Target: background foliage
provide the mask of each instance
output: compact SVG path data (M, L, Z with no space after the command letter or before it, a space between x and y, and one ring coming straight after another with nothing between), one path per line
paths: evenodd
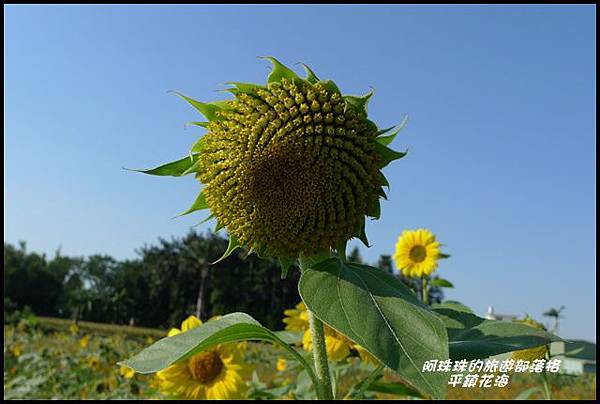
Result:
M191 313L205 320L213 316L239 311L247 313L269 329L282 329L283 308L293 308L300 300L297 288L299 273L296 267L290 270L286 279L281 279L281 271L278 262L259 258L254 254L248 256L246 251L238 249L226 259L212 266L227 248L227 240L217 234L191 231L183 238L162 239L155 245L147 245L137 250L137 259L121 260L105 255L94 255L87 257L67 257L58 250L51 258L27 250L24 241L17 246L4 243L4 301L5 321L10 321L12 313L28 308L38 315L117 324L128 324L146 327L166 328L177 325ZM418 291L421 284L413 280L405 279L394 271L390 256L381 256L376 266L396 276L408 286ZM433 287L430 292L430 303L440 302L443 298L442 289ZM354 262L362 262L359 250L355 248L347 257Z

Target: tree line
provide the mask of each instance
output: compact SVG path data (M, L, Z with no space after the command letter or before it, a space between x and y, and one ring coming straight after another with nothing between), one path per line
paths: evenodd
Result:
M107 255L93 255L86 257L68 257L58 251L51 257L28 251L23 241L17 246L4 242L4 301L5 321L11 314L27 308L38 315L117 324L126 324L167 329L178 324L192 313L205 320L217 315L239 311L246 312L270 329L283 329L283 309L294 307L300 300L297 287L300 274L297 267L290 268L286 279L281 279L281 270L277 260L260 258L241 249L237 249L227 258L213 265L227 248L227 240L215 233L200 233L192 230L185 236L168 240L160 238L157 245L147 245L137 250L135 259L119 260ZM419 290L420 283L404 278L393 270L391 256L382 255L376 266L392 274L414 290ZM440 288L431 288L429 302L439 302L444 298ZM355 247L348 256L349 261L362 262L359 250Z

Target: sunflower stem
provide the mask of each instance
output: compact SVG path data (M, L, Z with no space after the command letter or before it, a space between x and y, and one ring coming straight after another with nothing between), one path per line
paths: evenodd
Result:
M316 388L318 400L333 400L332 387L325 341L324 330L322 321L317 318L312 311L308 310L308 314L311 337L312 337L312 344L313 358L315 366L315 371L318 384L315 388Z
M422 279L422 301L426 304L428 305L429 304L428 300L428 281L426 276L425 275Z

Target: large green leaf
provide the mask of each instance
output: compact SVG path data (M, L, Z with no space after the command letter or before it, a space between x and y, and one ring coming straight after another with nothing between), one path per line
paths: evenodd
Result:
M431 305L432 310L433 309L440 308L447 308L458 311L462 311L464 312L473 314L473 311L468 307L457 301L449 300L447 300L442 303L435 303Z
M302 363L311 378L315 380L312 368L304 358L298 352L283 341L275 333L260 325L255 319L244 313L232 313L210 321L188 331L169 337L163 338L129 359L118 363L120 365L126 366L139 373L146 374L157 372L191 356L219 344L239 341L252 340L267 341L281 346L295 359Z
M447 377L444 373L422 372L423 364L429 360L448 360L448 341L443 322L413 295L411 291L394 277L376 268L357 264L345 264L335 257L309 266L302 265L303 271L299 285L300 294L307 307L320 319L328 325L362 346L384 364L396 372L423 394L436 398L443 398L446 390Z
M541 387L532 387L523 391L518 395L516 396L514 400L526 400L530 399L530 396L537 393L543 393L543 391Z
M198 161L198 157L196 154L192 154L181 159L168 163L162 165L151 169L129 169L127 170L140 172L145 174L161 176L181 176L187 174L189 169Z
M448 333L450 356L452 360L471 359L483 359L498 354L545 345L551 342L562 340L558 336L539 329L534 328L525 324L507 321L489 320L482 318L458 308L442 305L432 307L446 325Z
M386 382L377 382L370 384L366 390L385 394L389 394L401 396L406 396L410 397L423 398L421 394L417 391L406 385L402 383L396 382L384 383Z

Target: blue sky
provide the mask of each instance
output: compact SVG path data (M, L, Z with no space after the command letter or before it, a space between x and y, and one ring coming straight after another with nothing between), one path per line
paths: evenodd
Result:
M446 297L464 302L481 315L492 304L497 311L537 317L549 307L567 306L561 328L564 337L595 339L596 176L595 6L97 6L5 6L5 242L27 241L30 249L51 254L61 245L63 253L77 255L104 253L121 258L134 257L136 248L161 238L184 234L205 216L170 219L191 204L200 188L193 178L152 177L125 171L121 167L149 167L181 157L203 130L183 124L198 117L194 110L167 90L178 90L203 101L226 98L219 84L229 81L264 82L270 65L256 56L273 55L285 63L306 62L321 78L333 78L345 94L361 94L376 89L369 107L370 117L382 127L394 126L408 112L410 122L393 143L396 149L410 148L408 156L384 169L391 184L388 201L382 203L382 220L370 222L367 229L373 247L360 249L366 261L375 262L380 254L391 254L400 231L424 226L434 231L452 257L440 263L439 274L456 284Z

